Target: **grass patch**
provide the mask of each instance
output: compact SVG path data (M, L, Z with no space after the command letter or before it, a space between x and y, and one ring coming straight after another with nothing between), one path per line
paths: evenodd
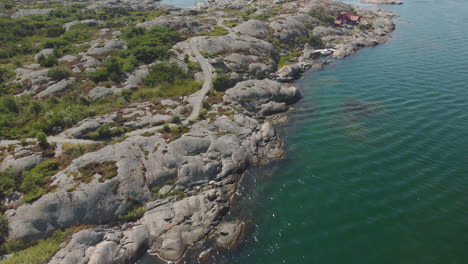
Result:
M118 219L125 222L133 222L141 218L145 214L146 210L140 201L136 200L136 199L131 197L127 202L127 207L128 211L126 214L122 215L119 216Z
M23 172L23 179L19 189L25 194L23 198L25 202L31 202L38 199L43 195L48 192L46 187L50 182L53 175L59 171L59 162L55 159L47 159L40 163L30 171Z
M236 22L224 21L223 24L227 27L231 28L236 26L240 24L242 22L234 21Z
M90 163L78 169L80 173L73 178L78 181L82 182L87 183L91 182L95 174L98 174L102 176L99 180L100 182L104 182L109 179L116 177L118 173L117 172L118 168L114 161L107 161L99 163L96 162Z
M301 53L299 52L292 52L286 56L281 57L278 63L278 69L291 63L288 61L298 56L300 56Z
M62 230L55 231L50 238L43 240L37 241L35 245L26 249L14 253L12 257L4 260L0 260L0 264L16 264L20 263L35 264L39 264L46 263L51 258L60 250L63 243L67 243L71 239L71 235L83 229L85 227L73 227L62 231Z
M226 28L219 26L215 26L215 27L212 31L208 32L200 32L194 35L199 36L222 36L228 34L229 32Z

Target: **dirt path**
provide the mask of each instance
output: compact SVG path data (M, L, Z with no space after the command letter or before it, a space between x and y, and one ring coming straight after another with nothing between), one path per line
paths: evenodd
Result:
M190 47L197 60L201 66L205 80L203 84L202 88L195 96L190 103L192 107L192 111L188 118L182 123L188 124L190 120L194 120L197 119L200 112L202 108L203 102L207 93L209 92L212 86L213 73L212 72L212 66L208 62L205 57L203 57L198 48L195 42L197 38L192 38L189 42Z

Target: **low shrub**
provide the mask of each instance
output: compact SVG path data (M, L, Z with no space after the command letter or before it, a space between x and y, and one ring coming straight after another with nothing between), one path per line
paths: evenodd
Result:
M65 33L65 28L60 26L58 26L56 27L47 28L46 31L46 36L49 37L58 37Z
M92 181L94 174L98 174L102 176L99 181L102 182L106 181L106 180L114 178L119 173L117 172L118 168L115 162L113 161L108 161L99 163L96 162L90 163L83 167L79 168L79 171L81 175L76 175L75 179L80 180L78 181L88 183Z
M10 193L13 189L15 186L15 180L18 174L15 172L9 169L6 170L0 173L0 199L2 199L4 195Z
M2 214L0 214L0 244L3 244L6 240L8 237L8 221L6 217Z
M166 63L161 63L157 64L150 68L149 75L143 80L144 84L153 87L160 84L165 83L173 84L177 81L184 80L190 80L194 78L190 74L186 72L175 63L168 63L164 62Z
M97 130L93 132L91 132L85 135L86 138L94 139L95 140L102 139L106 139L121 135L126 132L125 128L115 128L111 129L108 124L104 124L97 128Z
M38 59L38 63L43 67L52 67L58 64L58 61L56 57L52 56L46 56L40 55Z
M14 253L12 257L5 259L0 261L1 264L15 264L19 263L38 264L47 263L49 259L59 251L62 247L63 243L66 243L70 238L72 234L80 230L78 226L64 230L59 230L54 232L51 237L45 240L39 240L35 245L20 251Z
M46 134L42 132L38 132L40 133L37 133L36 138L39 144L42 148L45 148L49 146L49 143L48 143Z
M332 16L327 13L316 10L309 12L309 15L319 20L321 25L331 25L334 23L335 19L336 18Z
M108 80L109 76L109 72L105 68L103 69L98 69L90 73L88 73L87 77L96 83L98 83L103 82Z
M224 91L234 86L235 85L235 81L231 79L229 75L225 74L220 74L214 78L212 83L213 87L216 91Z
M29 202L33 201L39 198L46 193L46 186L49 182L52 176L58 172L59 168L59 162L54 159L47 159L39 164L30 171L23 172L23 181L20 187L21 190L24 194L24 201Z
M50 69L48 72L48 77L49 77L55 80L61 80L70 77L72 74L71 70L69 68L61 66L57 67L55 67Z
M215 26L215 27L212 31L208 32L200 32L195 35L197 36L222 36L228 34L229 32L226 28L219 26Z
M127 213L118 217L119 220L127 222L131 222L135 221L139 219L145 214L146 210L140 202L134 198L130 198L127 202Z

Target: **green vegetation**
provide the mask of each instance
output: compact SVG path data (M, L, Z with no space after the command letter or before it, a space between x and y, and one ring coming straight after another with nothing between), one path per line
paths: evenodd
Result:
M236 26L240 24L241 22L236 21L234 22L228 21L224 21L223 24L227 27L231 28Z
M8 169L3 172L0 172L0 199L2 199L4 195L8 194L12 192L15 186L17 179L18 174L15 172L9 169Z
M195 71L202 71L202 69L201 65L197 62L189 62L188 61L187 66L190 69L188 70Z
M289 64L289 60L290 60L300 55L300 52L292 52L286 56L281 57L278 63L278 69L284 66Z
M141 63L149 64L155 60L167 60L172 54L169 49L177 42L184 40L184 37L178 32L168 28L159 26L157 26L149 30L139 27L129 27L123 30L122 37L128 41L128 49L127 54L132 55Z
M19 263L38 264L46 263L53 255L61 249L62 244L67 242L71 237L72 234L79 231L83 227L73 227L65 230L59 230L54 232L51 237L45 240L39 240L32 246L23 250L16 252L15 253L9 250L5 252L9 254L14 253L13 256L10 258L4 260L0 260L0 264L15 264ZM12 248L20 249L26 245L22 242L16 241L15 243L20 245Z
M20 186L21 191L24 193L24 198L23 198L25 202L30 202L40 198L43 194L47 193L46 187L50 183L51 177L59 171L59 162L54 159L47 159L39 164L34 168L32 170L23 172L23 180Z
M38 134L36 136L37 140L39 144L42 148L46 148L50 145L49 144L47 140L47 136L42 132L38 132Z
M144 84L150 87L158 88L158 90L162 96L170 97L181 96L197 90L200 88L200 83L193 79L193 75L185 71L174 63L168 63L164 62L155 65L151 68L148 76L143 80Z
M117 176L117 171L118 169L115 162L113 161L107 161L99 163L96 162L90 163L83 167L79 168L80 175L75 175L75 179L81 182L87 183L91 182L95 174L98 174L102 176L99 181L102 182L107 181L105 180L111 179Z
M319 20L320 24L324 26L328 26L333 25L334 21L335 21L335 17L332 16L327 13L316 10L314 10L310 12L309 15Z
M123 80L124 73L133 71L138 65L151 63L155 60L166 60L173 55L170 49L175 43L184 39L181 34L176 31L163 27L155 27L150 30L140 27L126 27L122 33L122 37L128 41L128 50L121 51L102 62L104 67L88 74L88 77L96 83L104 82L110 80L117 83Z
M222 36L228 34L229 32L226 28L219 26L215 26L215 28L210 32L200 32L195 35L197 36Z
M230 76L226 74L220 74L213 79L213 84L212 82L213 88L217 91L224 91L234 86L236 82L230 78Z
M95 140L113 138L111 137L119 136L126 132L126 128L115 128L111 129L108 124L105 124L98 127L96 131L90 132L85 135L85 138L87 138Z
M0 245L4 243L8 237L8 222L6 218L3 214L0 214Z
M52 67L58 64L58 61L56 57L54 56L46 56L40 55L38 59L38 63L43 67Z
M118 217L121 221L129 222L133 222L141 218L145 214L146 210L141 203L141 202L136 199L132 197L128 199L127 204L127 213Z
M48 72L48 77L52 78L53 80L57 80L57 81L70 77L72 74L71 70L67 67L63 66L59 66L57 67L51 68Z

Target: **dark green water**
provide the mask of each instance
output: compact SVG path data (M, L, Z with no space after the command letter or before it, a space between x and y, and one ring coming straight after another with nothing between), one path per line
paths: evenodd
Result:
M288 157L271 168L261 168L252 172L249 177L256 178L255 188L244 192L243 196L252 198L241 203L242 210L252 210L254 226L247 238L247 242L234 256L227 259L226 263L441 263L468 263L468 0L407 0L403 6L385 8L396 12L401 17L396 20L397 30L388 44L364 50L321 71L308 73L297 85L305 97L296 105L297 111L292 114L292 122L281 129L288 143Z
M396 19L397 30L388 44L363 50L358 54L337 62L323 70L309 73L297 83L304 97L296 106L297 110L291 114L292 122L280 129L287 142L288 157L270 167L253 169L246 179L249 188L240 192L243 198L237 207L240 213L253 220L253 225L246 238L246 243L233 255L221 258L217 263L333 263L408 263L461 264L468 263L468 0L406 0L403 6L382 7L394 11L401 17Z

